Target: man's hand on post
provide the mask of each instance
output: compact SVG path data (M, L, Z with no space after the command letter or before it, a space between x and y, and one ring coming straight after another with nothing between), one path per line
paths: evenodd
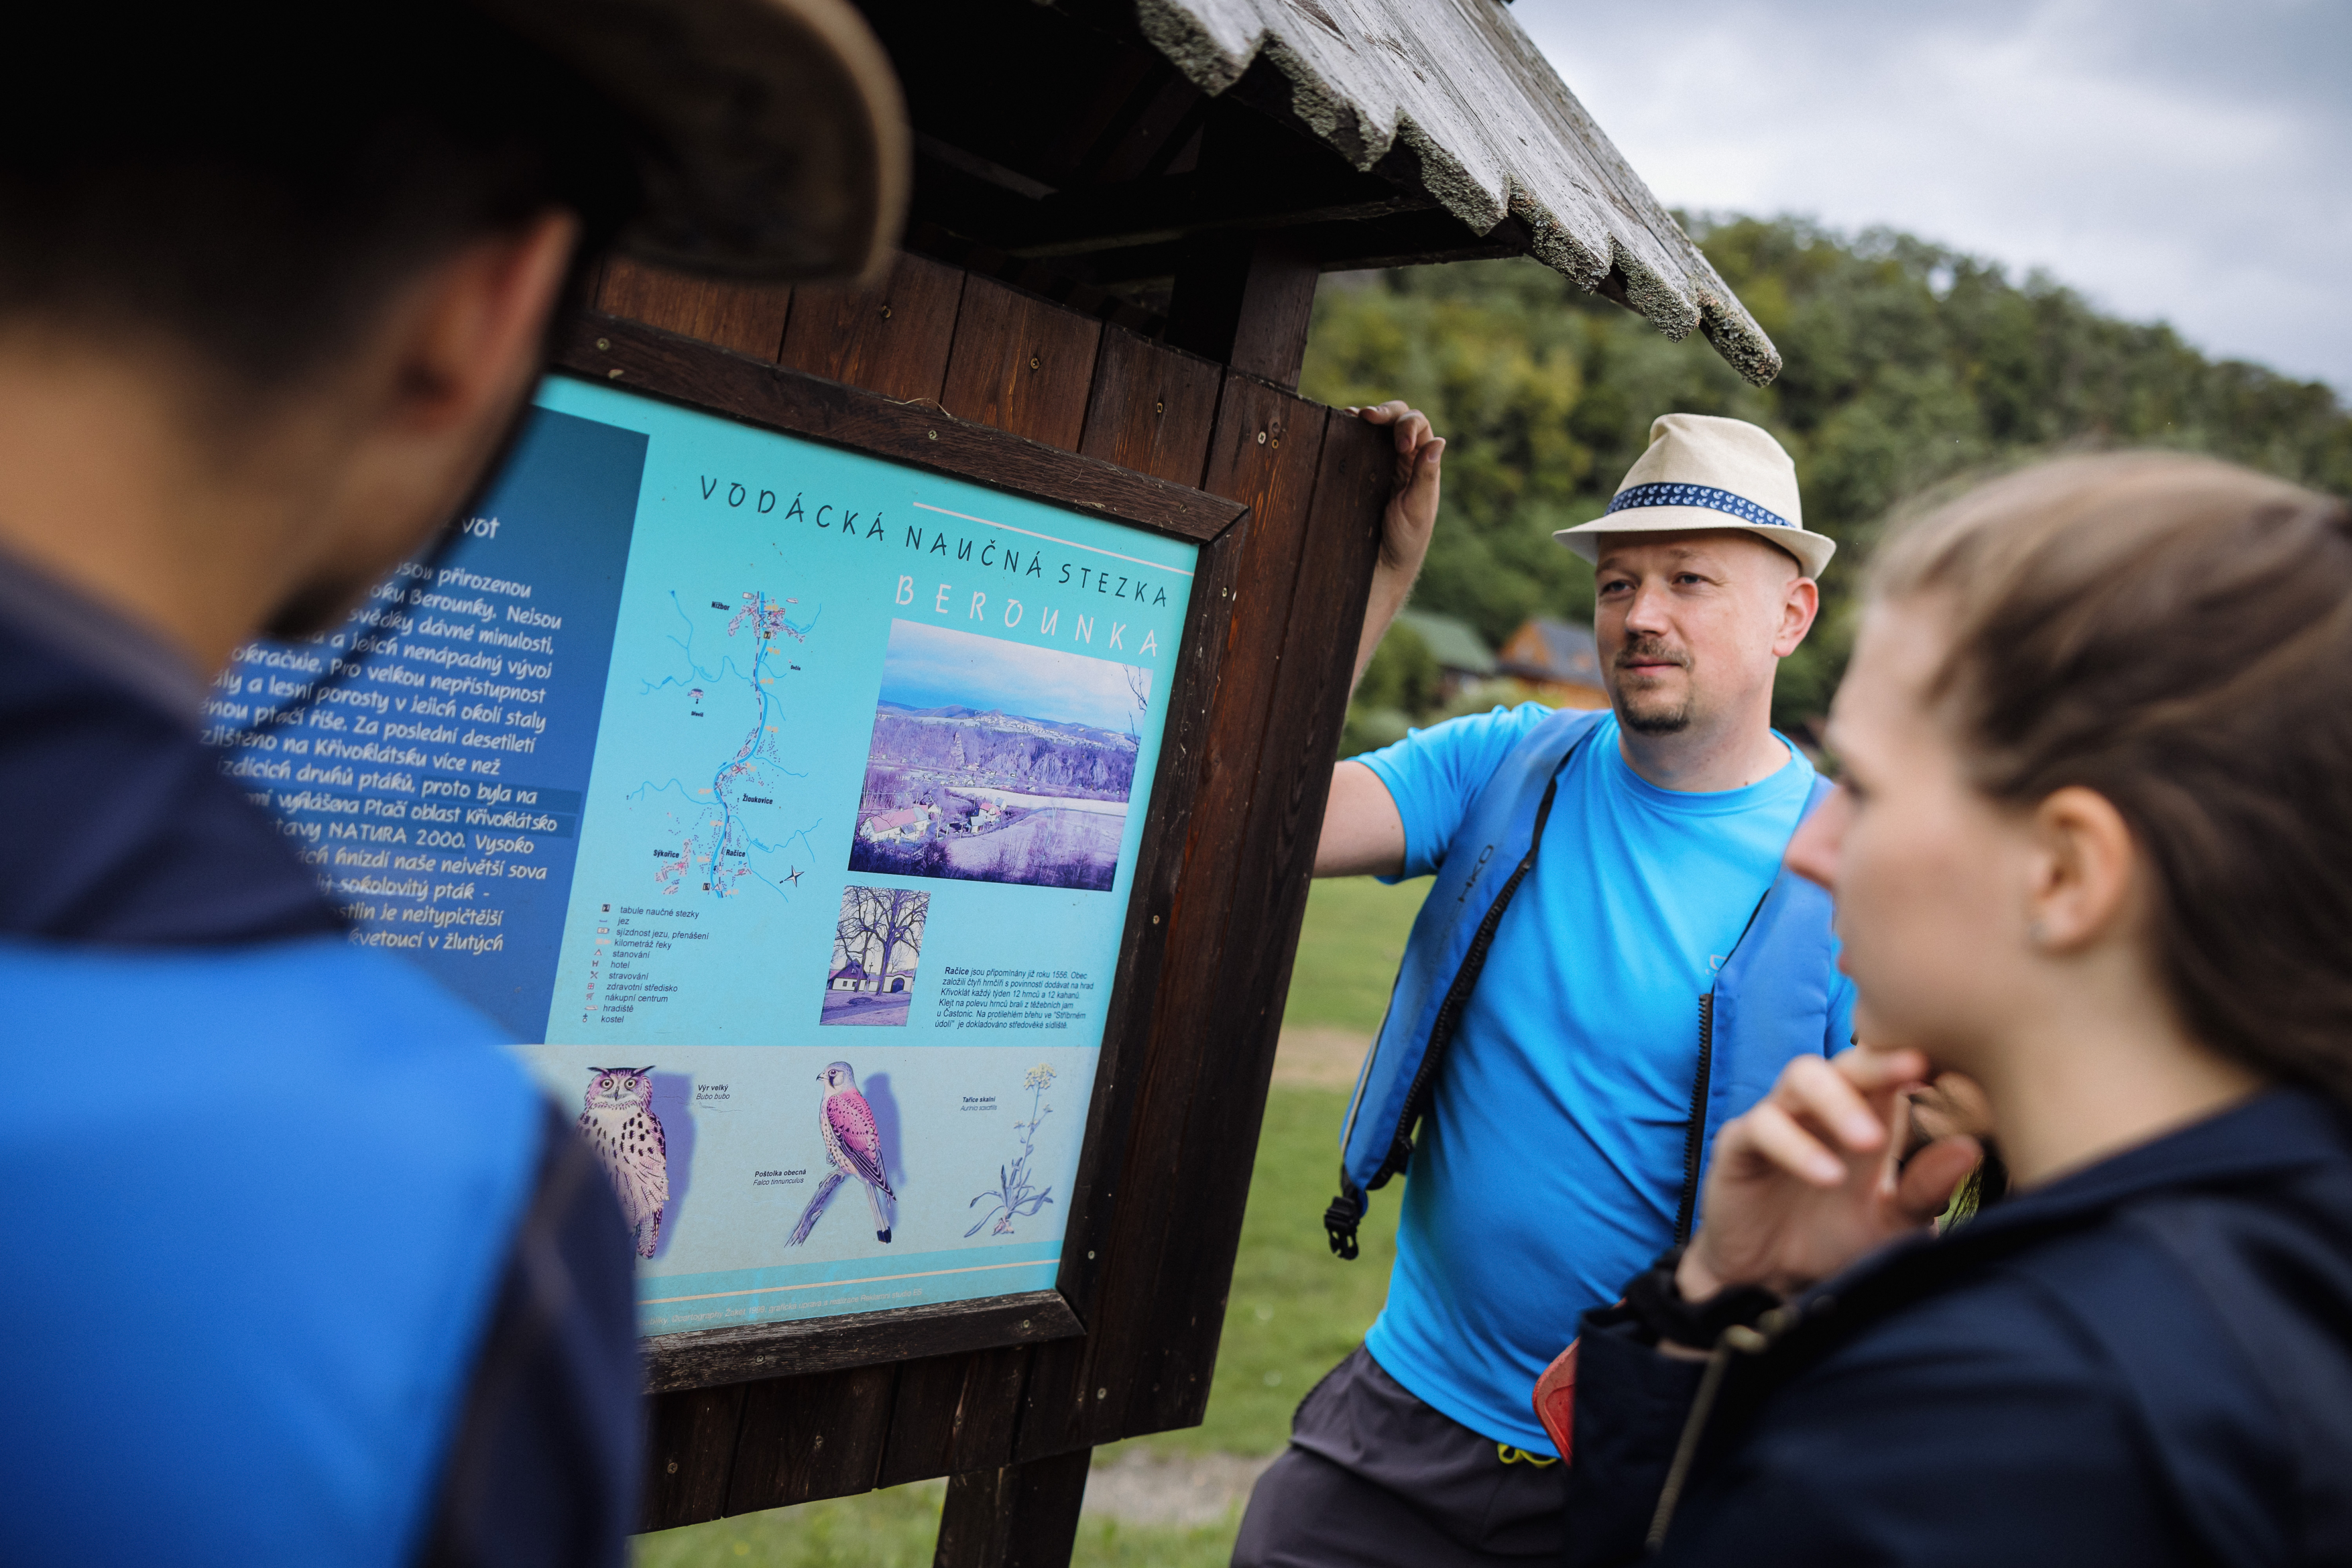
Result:
M1427 417L1400 399L1374 406L1344 411L1371 423L1391 427L1395 455L1392 491L1384 513L1381 541L1351 677L1351 695L1391 623L1406 601L1425 557L1437 516L1444 440L1433 435ZM1402 870L1406 846L1402 818L1385 786L1361 764L1338 764L1319 839L1314 875L1398 874Z
M1407 598L1426 555L1438 511L1444 439L1433 434L1428 417L1399 399L1375 406L1346 411L1371 423L1391 427L1395 458L1391 495L1384 514L1380 559L1376 567L1354 669L1354 680L1360 682L1375 649Z

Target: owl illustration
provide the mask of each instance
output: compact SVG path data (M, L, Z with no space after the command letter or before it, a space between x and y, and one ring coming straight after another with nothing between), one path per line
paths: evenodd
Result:
M791 1246L804 1243L837 1187L852 1176L864 1183L878 1242L891 1241L895 1197L881 1163L879 1130L873 1111L858 1089L850 1063L835 1061L818 1076L828 1091L820 1107L820 1125L828 1156L835 1169L824 1177L804 1208L790 1239Z
M669 1193L665 1134L650 1103L652 1065L639 1068L589 1068L596 1075L587 1091L577 1127L600 1160L613 1184L641 1257L654 1256Z

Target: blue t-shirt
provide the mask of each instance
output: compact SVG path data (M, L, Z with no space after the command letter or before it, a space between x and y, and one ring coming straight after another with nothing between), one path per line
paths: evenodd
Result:
M1531 1385L1574 1334L1580 1313L1615 1300L1624 1283L1670 1244L1684 1176L1685 1142L1697 1060L1701 998L1776 876L1815 776L1801 752L1766 779L1737 790L1698 793L1665 790L1643 780L1622 758L1614 716L1604 717L1563 772L1536 869L1507 908L1453 1042L1412 1160L1387 1305L1367 1336L1370 1354L1408 1391L1476 1432L1542 1454L1554 1452L1530 1408ZM1445 722L1362 758L1392 796L1405 826L1405 877L1433 873L1475 796L1548 708L1531 704ZM1831 989L1836 1037L1850 1028L1852 984L1839 974Z

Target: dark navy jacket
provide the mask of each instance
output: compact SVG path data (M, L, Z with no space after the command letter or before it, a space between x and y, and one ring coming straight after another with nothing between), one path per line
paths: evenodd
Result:
M1942 1238L1898 1246L1797 1299L1759 1353L1721 1352L1727 1370L1665 1534L1660 1561L1672 1564L1882 1563L2000 1566L2352 1563L2352 1125L2342 1110L2305 1091L2280 1090L2007 1202ZM1587 1314L1579 1366L1568 1533L1572 1564L1636 1562L1703 1370L1643 1346L1622 1307Z
M0 1398L0 1464L12 1500L2 1555L12 1561L266 1565L617 1564L635 1518L640 1442L630 1247L615 1200L584 1148L499 1049L492 1027L393 956L359 949L285 838L231 785L194 727L199 689L144 633L66 595L27 596L28 573L0 561L0 1068L9 1091L0 1124L0 1177L19 1206L0 1322L12 1358Z

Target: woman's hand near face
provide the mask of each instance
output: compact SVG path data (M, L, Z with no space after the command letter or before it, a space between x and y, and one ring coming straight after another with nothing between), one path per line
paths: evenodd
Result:
M1685 1300L1703 1301L1728 1286L1755 1284L1784 1295L1807 1287L1890 1240L1918 1232L1939 1213L1982 1152L1976 1138L1959 1134L1937 1138L1898 1165L1909 1109L1904 1094L1927 1076L1927 1061L1916 1051L1853 1049L1831 1061L1807 1056L1790 1062L1769 1096L1724 1128L1717 1140L1705 1195L1705 1223L1685 1250L1676 1281Z

